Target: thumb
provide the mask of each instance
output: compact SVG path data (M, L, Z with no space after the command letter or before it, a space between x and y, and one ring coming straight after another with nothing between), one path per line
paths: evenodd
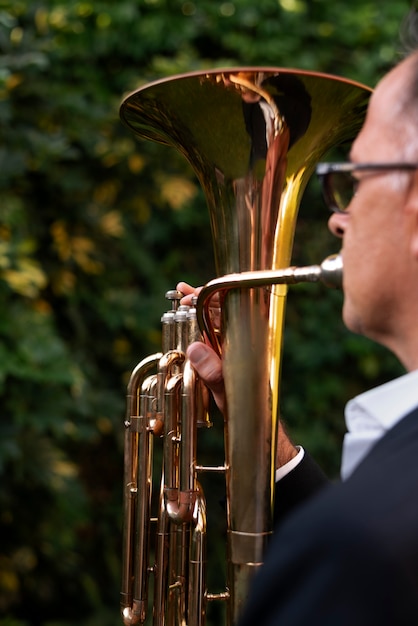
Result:
M201 342L194 342L188 347L187 356L202 381L211 391L218 406L221 411L224 409L225 400L224 393L224 383L222 371L222 364L221 360L211 347Z

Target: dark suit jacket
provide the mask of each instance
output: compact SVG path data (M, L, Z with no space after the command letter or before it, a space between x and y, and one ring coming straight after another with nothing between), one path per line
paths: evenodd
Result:
M343 483L327 486L285 519L278 529L267 551L265 563L252 583L249 600L238 625L243 626L418 626L418 408L403 419L378 442L348 480Z

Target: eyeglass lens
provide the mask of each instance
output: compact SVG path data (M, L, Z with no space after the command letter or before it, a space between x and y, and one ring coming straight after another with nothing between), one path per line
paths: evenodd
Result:
M352 199L355 192L355 180L350 173L344 172L331 172L327 175L326 188L326 193L328 202L331 209L341 212L346 211L348 206Z

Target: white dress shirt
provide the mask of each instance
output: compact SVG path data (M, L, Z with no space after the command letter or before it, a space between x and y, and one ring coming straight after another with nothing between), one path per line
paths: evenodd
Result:
M341 468L341 477L344 481L354 470L371 448L384 434L413 409L418 406L418 370L415 370L358 396L348 402L345 411L346 426L348 431L344 437ZM276 482L286 475L300 463L304 455L304 449L298 445L298 454L290 461L276 470Z
M348 431L344 437L341 470L341 477L343 481L350 475L376 442L390 429L413 409L418 406L418 370L416 370L360 395L348 402L345 412L346 427Z

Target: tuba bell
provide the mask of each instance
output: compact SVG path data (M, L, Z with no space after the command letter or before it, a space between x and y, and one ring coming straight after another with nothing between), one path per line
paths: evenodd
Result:
M280 370L287 284L303 281L338 282L342 274L339 256L318 266L289 269L298 207L307 182L320 158L333 147L353 139L363 121L371 90L358 83L319 73L270 68L242 68L191 73L155 82L132 93L121 104L121 119L139 137L174 147L189 161L204 191L209 209L217 277L203 289L196 306L186 310L178 304L181 294L170 292L173 308L163 315L162 352L143 359L134 370L129 383L125 432L124 515L121 611L125 626L147 623L156 626L204 626L208 601L224 600L227 625L236 623L247 595L249 582L263 561L263 554L273 531L274 479L278 423ZM225 462L220 468L200 467L196 457L196 430L199 424L207 424L205 392L185 356L188 343L201 337L202 330L222 357L227 407L224 420ZM226 495L227 578L224 591L212 594L206 586L206 502L198 474L217 470L225 475ZM157 515L151 513L155 444L161 440L164 447ZM221 324L216 328L210 314L211 295L219 292ZM148 592L152 578L153 596Z

